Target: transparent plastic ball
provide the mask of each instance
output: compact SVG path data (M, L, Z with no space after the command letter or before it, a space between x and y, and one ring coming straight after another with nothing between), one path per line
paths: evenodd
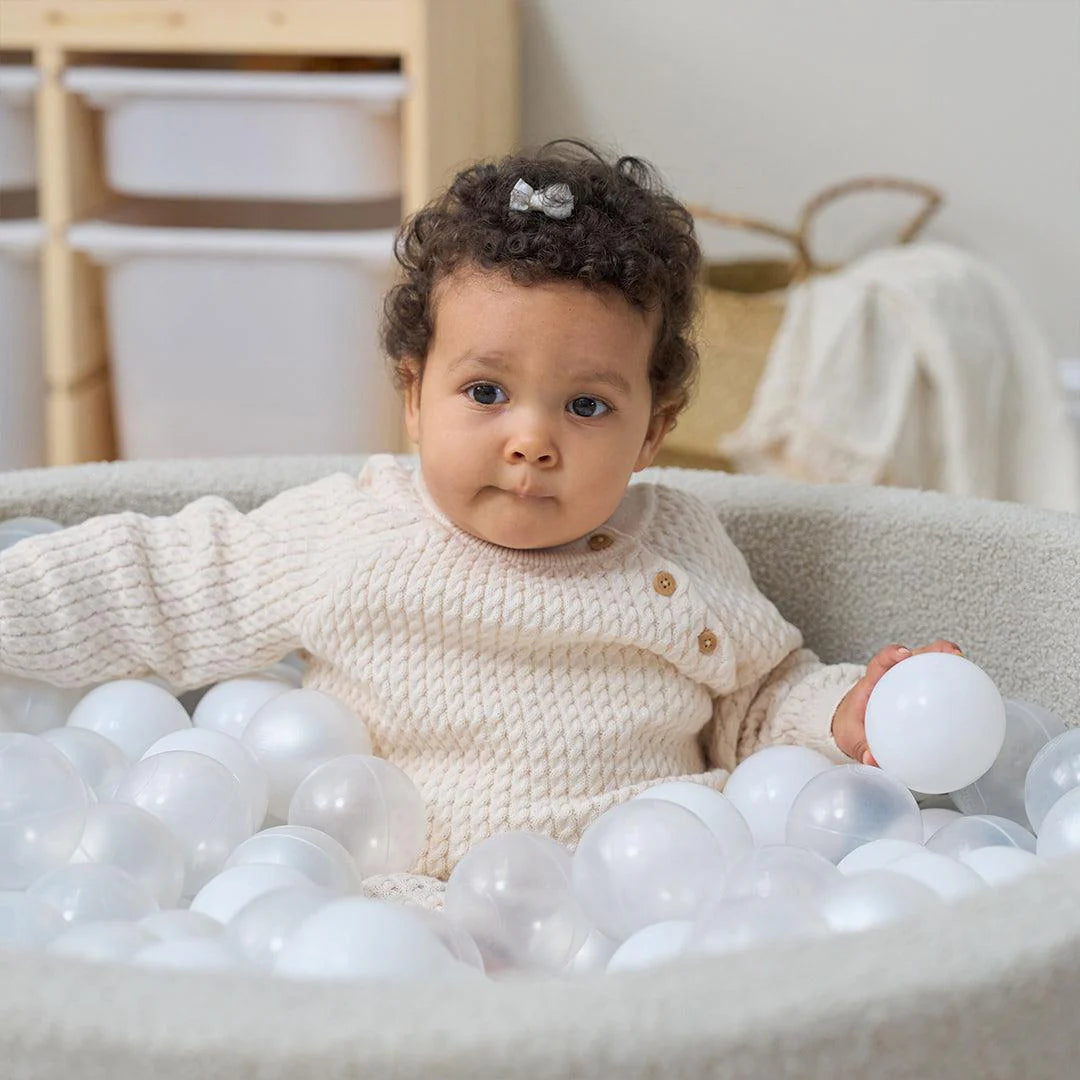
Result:
M299 871L291 867L278 864L251 863L223 869L202 887L192 900L189 910L205 914L226 925L246 904L258 897L275 890L310 885L309 879Z
M170 732L185 729L191 726L186 710L171 693L150 680L113 680L89 691L73 708L68 718L68 725L93 730L116 744L131 762L137 761L151 744Z
M442 910L430 910L414 905L410 910L413 915L418 918L429 928L448 950L453 958L462 964L481 973L485 973L485 964L480 950L474 938L462 927L454 921Z
M21 540L33 536L44 535L61 530L64 526L48 518L29 516L23 516L0 521L0 551L5 550Z
M154 941L129 957L131 963L143 967L190 971L219 972L242 971L245 967L243 960L221 937L186 937Z
M907 854L889 862L885 868L896 873L911 877L927 885L944 900L951 901L981 890L986 886L983 879L970 867L956 860L932 851L923 850L917 853Z
M594 927L589 932L583 944L564 968L564 975L581 975L605 971L607 965L620 943L608 937Z
M285 865L302 872L313 884L335 893L360 893L361 881L355 861L341 843L322 831L308 826L285 825L270 828L257 833L241 843L230 855L225 864L225 868L251 863L267 863Z
M991 768L1002 747L1005 734L1005 705L996 685L984 671L966 658L948 653L924 653L906 658L885 672L869 695L865 715L866 740L881 769L908 787L929 794L953 792L974 782Z
M1010 819L993 815L967 815L947 824L925 843L926 849L957 859L965 852L978 848L992 846L1012 846L1035 852L1036 838L1030 831Z
M338 898L339 894L307 884L278 889L257 896L236 912L223 930L231 946L244 957L249 966L263 972L271 971L278 955L295 930L306 918L325 905Z
M994 846L967 850L959 856L959 861L972 869L989 885L1005 884L1023 877L1045 865L1044 860L1034 853L1016 847Z
M667 920L644 927L633 934L615 950L606 967L608 973L646 969L676 960L684 953L695 922L689 920Z
M1080 785L1080 727L1068 730L1052 739L1037 752L1025 778L1024 793L1025 807L1030 824L1036 833L1040 833L1043 820L1049 810L1062 796Z
M913 878L883 868L867 870L857 875L844 876L824 893L819 901L818 910L831 930L836 933L857 933L907 918L942 902L940 896L927 885Z
M353 858L360 878L387 873L409 872L413 869L426 842L427 818L423 800L410 778L399 768L385 759L363 754L346 754L318 765L299 783L288 807L288 824L295 826L307 826L322 831L340 842Z
M158 818L173 834L184 852L185 872L182 896L191 897L221 869L232 850L251 834L250 807L235 776L216 760L188 751L167 751L136 763L121 781L114 796L115 801L140 807Z
M77 923L107 920L135 921L158 909L158 905L146 888L125 872L114 866L96 863L82 863L63 866L45 874L28 888L27 892L57 909L68 923Z
M764 748L750 755L737 765L725 783L723 793L742 814L750 829L755 845L761 846L785 843L787 820L792 802L809 780L833 767L833 762L819 752L796 746L779 745Z
M1037 854L1043 858L1055 858L1080 853L1080 787L1071 790L1054 803L1043 819L1038 835L1037 846Z
M236 777L249 804L251 830L259 830L266 816L269 797L269 781L265 770L246 746L237 739L220 731L190 727L169 734L154 742L142 756L142 760L159 753L174 750L184 750L202 754L221 763Z
M40 734L48 730L65 725L72 710L87 692L86 688L63 688L42 682L10 675L0 674L0 709L8 725L12 730L30 734Z
M888 838L922 842L923 826L918 806L910 791L901 783L879 769L859 764L849 764L836 767L811 779L798 794L791 807L786 830L786 844L814 851L835 864L860 845L876 839Z
M968 814L987 814L1009 818L1026 827L1030 827L1024 801L1025 779L1035 755L1047 742L1066 731L1063 721L1049 710L1035 703L1016 699L1005 699L1006 729L1002 748L990 769L971 784L952 793L952 799L957 808Z
M649 923L694 917L708 897L719 889L727 865L717 839L696 815L680 806L659 799L631 800L606 811L584 831L572 859L573 890L590 921L605 935L621 942Z
M183 908L174 908L152 913L139 920L137 924L158 940L182 939L196 937L215 937L221 934L223 930L222 924L206 915Z
M859 846L843 858L837 865L837 869L846 875L856 874L872 869L883 868L890 862L904 854L918 853L926 849L923 845L912 841L888 839L879 839Z
M839 873L835 866L822 856L808 849L784 845L767 845L753 851L732 865L724 879L720 895L726 898L753 897L763 898L786 897L811 906L828 887L837 881Z
M42 948L66 929L68 925L60 912L51 903L20 890L0 890L0 949L34 950Z
M43 874L66 863L77 845L83 829L89 805L88 789L72 764L58 749L39 737L19 732L0 733L0 889L24 889Z
M566 966L583 944L591 927L574 893L571 878L571 857L564 847L545 835L523 831L510 831L490 837L473 846L455 866L447 882L443 908L448 918L474 939L489 973L510 971L553 973Z
M55 954L97 961L123 961L153 942L154 938L136 922L113 920L80 923L69 927L49 943L47 951Z
M200 699L193 712L192 723L198 729L214 730L239 740L250 719L267 702L294 687L285 680L262 675L252 675L220 682L210 688Z
M725 897L709 902L695 920L684 948L685 955L728 955L773 943L786 942L824 936L828 931L827 925L814 908L793 896L741 896Z
M297 689L302 688L303 678L307 668L306 664L301 665L288 658L284 658L254 673L254 677L263 677L275 679L286 683L290 688Z
M363 723L349 707L331 696L313 690L296 689L274 696L256 711L244 729L241 740L266 770L270 784L269 815L277 822L287 821L290 802L300 782L319 765L334 758L353 754L370 755L372 747L370 737Z
M924 843L943 827L951 822L962 818L961 812L951 809L934 807L936 808L920 808L920 815L923 825L923 837Z
M70 861L100 863L118 867L143 885L162 908L174 907L180 899L185 871L184 853L179 842L165 824L151 813L141 807L119 802L96 804L88 810L84 831Z
M378 980L395 981L449 977L458 962L429 928L402 905L356 897L346 897L326 904L307 917L295 930L278 955L273 968L274 973L291 977L334 980Z
M729 862L744 855L755 845L748 825L741 813L726 796L699 783L684 781L669 781L652 786L636 796L635 799L661 799L683 807L693 813L708 827L719 843L725 859Z
M118 746L98 733L89 729L65 726L44 731L41 737L59 750L73 765L85 783L99 801L111 798L119 781L130 766L130 762Z

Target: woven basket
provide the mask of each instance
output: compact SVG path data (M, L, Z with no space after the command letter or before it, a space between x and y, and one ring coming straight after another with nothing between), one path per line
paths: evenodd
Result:
M896 190L919 195L925 203L898 235L896 243L905 244L916 237L941 204L942 194L926 184L901 178L867 177L849 180L822 191L805 205L795 229L786 229L758 219L715 211L695 204L688 207L697 219L764 234L788 243L793 253L785 259L748 259L709 262L705 265L701 285L698 343L700 366L698 385L690 406L679 416L677 427L668 435L655 461L658 466L679 466L730 470L730 464L716 449L719 437L740 427L749 410L773 341L783 319L789 287L813 275L835 271L842 264L828 264L813 257L809 232L815 218L825 206L855 191Z

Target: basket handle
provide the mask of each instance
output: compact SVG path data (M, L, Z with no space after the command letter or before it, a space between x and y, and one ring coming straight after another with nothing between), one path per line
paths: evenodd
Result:
M718 211L700 204L687 204L687 208L694 217L713 222L727 227L759 232L790 243L795 252L795 275L797 279L816 271L836 269L836 265L816 262L811 253L809 233L812 221L827 205L855 191L868 190L897 190L920 195L926 202L898 235L897 243L906 244L916 237L939 208L943 200L941 192L926 183L897 177L872 176L851 179L828 187L806 203L800 216L796 229L792 230L752 217Z

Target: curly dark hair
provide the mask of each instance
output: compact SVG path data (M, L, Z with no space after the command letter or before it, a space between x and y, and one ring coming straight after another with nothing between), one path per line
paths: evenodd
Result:
M610 162L587 143L561 138L536 150L473 164L459 172L447 189L402 224L394 249L405 276L386 296L380 333L399 390L414 377L408 361L424 365L434 330L434 294L440 281L465 266L506 272L517 285L570 280L595 289L616 289L636 310L659 310L660 318L649 367L654 412L666 413L672 421L688 402L697 376L698 356L692 337L701 255L690 212L667 191L651 163L627 155ZM510 192L520 178L536 190L558 182L568 184L574 199L573 212L563 221L542 213L510 211Z

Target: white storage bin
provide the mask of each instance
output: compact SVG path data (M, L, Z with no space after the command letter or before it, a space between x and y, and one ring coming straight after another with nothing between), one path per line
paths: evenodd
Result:
M321 200L386 199L400 194L400 101L405 89L404 76L391 73L282 73L71 67L64 72L65 85L105 111L104 137L106 178L114 190L132 195Z
M33 187L36 183L35 95L39 76L33 67L18 65L0 66L0 188L12 189Z
M398 449L400 407L376 338L382 296L393 279L393 230L338 232L159 228L89 221L69 228L69 243L105 267L105 304L119 451L124 458L155 458L244 454L355 452Z
M45 386L42 362L39 269L43 229L37 220L0 221L0 470L36 467L44 464L44 440Z

